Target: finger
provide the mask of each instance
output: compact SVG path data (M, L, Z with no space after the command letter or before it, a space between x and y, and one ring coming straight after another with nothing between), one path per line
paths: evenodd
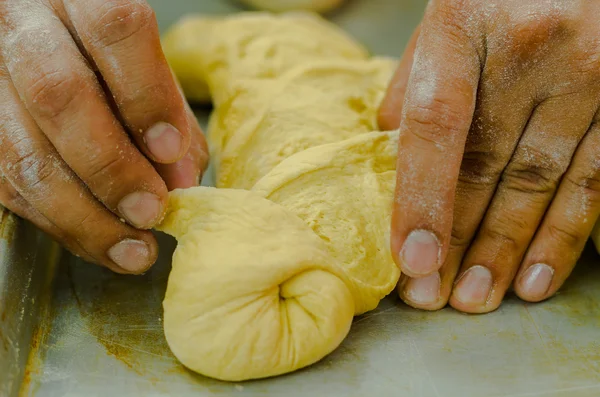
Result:
M479 57L469 40L456 26L456 21L439 20L441 16L449 14L432 12L433 17L426 18L417 43L413 67L407 88L400 128L396 192L393 211L391 247L396 261L407 276L425 276L436 271L444 261L450 240L455 190L464 146L473 114L479 70Z
M495 194L475 239L469 248L450 299L450 304L457 310L472 313L488 312L497 309L514 277L525 252L556 190L559 181L568 168L571 158L593 117L594 112L593 105L582 98L560 97L545 101L536 108L510 162L504 172ZM577 103L579 111L565 112L572 103ZM578 116L565 117L565 113Z
M403 102L404 102L408 79L412 69L414 53L421 28L419 24L413 33L406 47L397 69L389 85L385 96L380 107L378 115L378 123L381 130L393 130L399 128L401 120Z
M98 82L66 30L44 7L34 17L36 17L34 28L27 20L28 15L15 22L14 34L9 45L5 46L7 67L21 98L29 111L63 159L88 187L95 196L111 210L137 228L151 228L162 218L166 205L167 189L161 178L149 162L130 140L111 110Z
M8 181L4 176L0 175L0 204L18 216L31 222L40 229L54 238L58 241L71 252L88 262L93 261L92 257L88 256L84 249L77 244L63 237L63 233L55 225L42 215L26 201ZM120 269L115 267L116 271L124 272Z
M515 279L514 288L518 296L527 301L536 302L549 298L561 287L570 274L582 252L596 220L600 214L600 151L600 124L593 124L580 146L567 173L560 184L557 194L531 244Z
M24 200L60 231L54 235L69 246L79 246L88 258L93 258L93 262L117 271L132 273L142 273L155 262L157 255L157 244L151 232L139 231L123 223L96 200L62 160L22 104L15 89L9 79L5 69L0 68L0 171Z
M67 0L64 5L78 36L106 82L115 100L126 126L142 151L151 159L157 163L170 164L182 159L188 151L193 132L187 116L183 99L179 92L161 48L158 26L152 9L144 0L91 0L87 1Z
M155 164L155 167L166 183L168 190L183 189L200 185L203 174L207 167L209 159L207 143L194 115L186 101L186 110L191 128L192 140L187 154L175 164Z
M484 69L478 88L476 109L465 146L455 197L452 232L448 253L439 273L428 280L412 279L403 274L398 289L400 297L410 306L427 310L436 310L445 306L450 296L455 279L466 252L480 224L491 201L503 171L510 159L535 106L535 98L527 95L521 95L515 100L515 92L527 92L523 83L517 81L509 87L504 80ZM439 284L437 288L431 287L435 282Z

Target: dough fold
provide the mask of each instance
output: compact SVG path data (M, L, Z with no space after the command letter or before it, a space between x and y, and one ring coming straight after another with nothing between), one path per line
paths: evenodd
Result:
M353 299L344 281L344 273L329 254L322 240L301 220L281 207L250 191L207 188L196 188L171 193L169 210L160 228L178 239L164 304L165 338L176 357L192 370L211 377L234 381L278 375L312 364L336 348L348 332L355 311Z
M244 79L232 84L229 98L212 113L209 131L209 140L214 163L218 170L216 182L218 187L250 188L282 160L311 147L336 142L377 129L377 109L397 63L389 59L374 58L352 62L346 61L312 61L294 68L275 79Z
M396 64L396 60L369 57L364 49L334 26L312 14L295 13L277 16L261 13L248 13L220 19L193 17L180 22L164 39L165 52L187 95L201 101L211 96L215 107L208 130L218 189L202 187L171 192L167 216L158 229L175 236L178 241L164 304L165 337L177 358L192 370L218 379L235 381L279 375L310 365L334 350L347 335L353 316L374 309L382 298L392 291L401 275L389 252L389 230L394 184L398 132L377 132L376 112Z
M350 282L349 286L354 296L357 315L374 309L396 284L400 275L389 250L389 231L395 175L397 132L373 132L336 143L315 147L299 153L285 160L251 189L264 197L282 206L302 219L324 241L329 252L341 265Z

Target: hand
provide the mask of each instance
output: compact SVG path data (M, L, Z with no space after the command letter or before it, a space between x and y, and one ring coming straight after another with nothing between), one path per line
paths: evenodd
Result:
M156 20L150 7L142 0L7 0L0 3L0 203L19 215L28 219L60 241L75 254L121 273L141 273L153 264L157 256L157 244L151 232L142 230L152 228L164 215L168 189L196 186L207 161L206 145L192 113L187 106L162 53Z
M384 129L400 128L398 173L391 246L405 275L399 285L400 296L413 307L432 310L442 308L446 303L463 312L480 313L497 309L511 283L519 297L532 302L544 300L556 292L571 272L600 213L600 35L597 28L600 21L600 1L515 0L495 1L454 0L431 0L420 28L413 37L380 111L380 124Z

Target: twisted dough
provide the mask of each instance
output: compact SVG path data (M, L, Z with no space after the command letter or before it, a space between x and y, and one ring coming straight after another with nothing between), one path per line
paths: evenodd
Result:
M211 377L233 381L272 376L289 372L316 362L337 347L348 333L353 316L375 308L381 299L394 289L400 274L388 251L389 228L395 173L397 132L376 132L375 114L396 62L368 57L367 52L326 21L310 14L288 14L277 17L259 13L248 13L222 19L189 18L177 25L164 39L165 51L186 92L199 100L209 90L215 105L209 129L218 188L198 188L172 192L166 218L159 228L179 239L164 303L164 323L166 339L177 358L192 370Z

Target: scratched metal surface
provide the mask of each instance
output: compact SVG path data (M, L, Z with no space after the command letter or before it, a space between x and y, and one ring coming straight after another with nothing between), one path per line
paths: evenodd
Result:
M434 313L411 310L392 297L383 302L377 310L356 319L350 334L337 351L314 366L293 374L269 380L232 384L210 380L186 371L170 353L162 333L161 308L174 242L160 235L162 249L159 264L143 277L118 276L65 255L61 261L51 300L44 313L38 339L26 371L28 375L22 386L22 395L39 397L98 396L216 396L220 395L261 396L417 396L472 397L563 396L600 396L600 257L590 249L566 287L551 301L529 306L510 296L498 312L483 316L466 316L449 309ZM399 55L423 8L421 0L355 0L332 17L378 54ZM214 0L153 0L163 29L185 12L227 13L239 10L235 4ZM200 120L205 121L207 112L199 111Z
M59 247L31 225L20 221L0 206L0 397L17 396L23 378L27 376L26 366L31 348L35 348L40 336L37 332L38 320L50 306L42 303L50 298L51 283L60 254Z

